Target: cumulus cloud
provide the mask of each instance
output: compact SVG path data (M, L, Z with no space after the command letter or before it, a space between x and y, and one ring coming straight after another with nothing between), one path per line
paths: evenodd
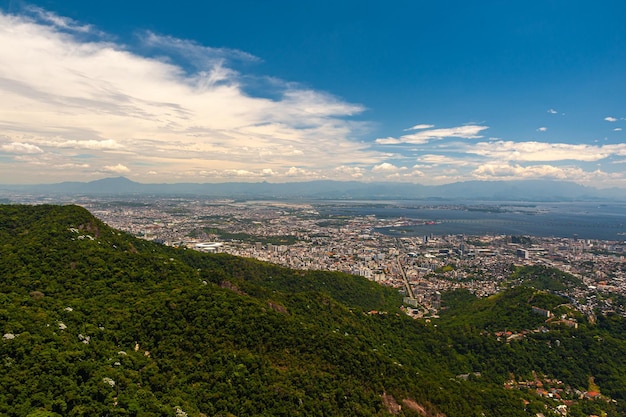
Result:
M110 166L104 166L104 170L108 172L120 174L130 173L130 169L127 167L121 164L116 164L118 165Z
M416 133L404 135L397 138L389 137L376 139L376 143L383 145L408 144L424 144L434 140L440 140L446 138L452 138L475 139L484 137L478 133L489 128L487 126L477 125L466 125L457 127L436 129L422 128L427 129ZM420 126L427 126L425 125L417 125Z
M546 127L540 127L536 130L538 131L541 132L545 132L549 129Z
M310 171L300 168L295 167L291 167L286 171L285 175L291 177L305 177L309 175L310 175Z
M412 175L417 177L421 177L425 176L425 175L424 171L421 170L422 166L418 165L414 165L412 168Z
M374 172L382 172L389 173L396 172L400 169L398 167L390 163L385 162L385 163L380 164L373 167L372 170Z
M558 114L558 111L554 109L549 109L547 112L551 114Z
M390 181L410 182L414 181L418 178L423 177L424 173L415 167L411 168L404 166L399 166L386 162L373 166L371 171L372 176L368 179L375 180L384 179Z
M530 179L543 179L570 180L575 177L578 182L585 183L602 183L605 185L618 185L624 181L622 173L612 172L606 172L599 169L588 171L576 166L534 165L528 165L497 163L492 163L479 166L471 173L475 178L481 180L507 180Z
M473 175L478 178L485 179L495 178L524 179L543 178L564 179L568 178L567 169L562 168L550 165L540 165L522 166L518 164L514 165L493 163L489 163L480 166L473 171Z
M333 170L336 175L340 178L344 178L359 179L363 177L365 173L363 168L359 167L349 166L342 166L337 167Z
M615 128L612 130L617 131L622 131L622 128Z
M605 121L612 122L616 122L618 119L614 117L608 116L604 118Z

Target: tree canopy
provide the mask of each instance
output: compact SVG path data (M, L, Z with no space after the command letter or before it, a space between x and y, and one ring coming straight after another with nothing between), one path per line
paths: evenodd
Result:
M570 408L573 416L604 412L609 416L623 415L626 389L626 327L621 317L603 317L595 327L581 321L580 329L552 325L547 332L529 333L519 340L501 341L493 334L498 330L537 329L545 319L532 312L532 305L554 309L562 300L542 291L519 286L494 298L479 300L460 294L446 298L453 304L439 322L416 321L401 313L401 298L397 291L348 274L314 271L296 271L253 260L221 254L206 254L145 241L106 226L81 207L2 205L0 215L0 414L10 416L106 415L135 416L465 416L535 416L538 409L547 416L555 414L556 401L527 390L506 388L507 380L531 379L535 374L560 380L582 392L589 388L591 379L603 396L617 401L578 400Z

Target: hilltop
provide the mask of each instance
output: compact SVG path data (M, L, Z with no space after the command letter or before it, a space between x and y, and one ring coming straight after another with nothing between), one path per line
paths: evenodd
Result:
M153 416L310 416L515 416L554 415L560 402L527 389L510 389L511 375L518 382L537 375L569 385L569 416L602 414L617 416L624 412L626 327L620 317L606 317L593 326L580 317L580 329L548 324L546 332L528 333L518 340L502 341L494 334L503 323L490 316L502 313L493 306L505 306L519 329L533 330L545 320L532 314L532 305L553 308L561 302L530 287L516 287L489 300L460 297L439 322L417 321L403 314L399 292L355 276L340 273L291 270L251 259L172 248L135 238L106 225L78 206L0 206L0 352L0 414L11 416L106 415ZM577 393L591 391L590 380L606 400L578 398Z

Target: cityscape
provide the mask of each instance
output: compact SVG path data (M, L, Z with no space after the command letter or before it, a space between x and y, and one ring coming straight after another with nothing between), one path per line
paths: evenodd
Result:
M626 295L626 242L575 238L520 236L498 234L477 236L464 234L405 236L395 233L403 227L428 225L432 219L383 218L372 215L321 215L315 203L272 201L247 201L168 198L164 199L135 198L131 201L99 200L85 199L77 202L109 225L139 237L168 245L206 252L217 252L258 259L295 269L339 271L363 277L396 288L405 295L406 313L418 317L436 317L441 306L441 293L464 288L479 297L492 295L512 285L509 278L516 265L539 265L560 270L580 279L584 285L569 288L565 294L575 308L592 320L597 312L626 315L621 298Z
M626 417L626 43L626 2L551 1L547 2L307 1L156 2L152 1L0 0L0 263L0 417L106 416L184 416Z

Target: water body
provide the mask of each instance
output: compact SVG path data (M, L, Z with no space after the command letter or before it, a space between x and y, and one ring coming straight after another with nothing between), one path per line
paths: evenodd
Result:
M626 241L626 204L620 203L601 204L597 203L540 203L454 202L438 203L419 201L390 201L386 202L374 201L364 201L352 202L338 201L316 207L322 215L343 216L355 216L374 215L381 218L404 218L435 223L378 230L387 234L402 236L445 235L450 234L481 235L528 235L546 237L558 237L622 241Z

